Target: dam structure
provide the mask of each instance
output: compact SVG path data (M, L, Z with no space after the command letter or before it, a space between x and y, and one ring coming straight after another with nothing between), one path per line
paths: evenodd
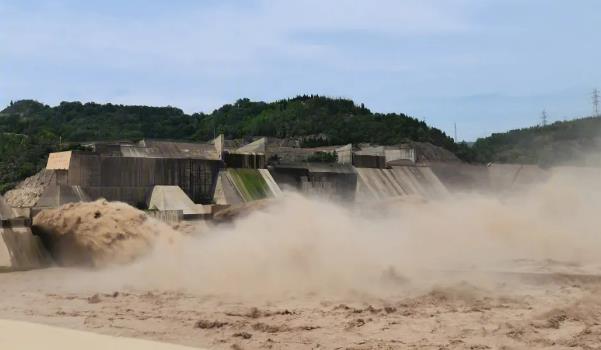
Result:
M362 149L353 154L353 161L358 177L356 192L357 201L383 200L406 196L420 197L426 199L439 199L448 195L447 189L430 168L427 164L416 163L416 150L405 145L391 146L377 146L365 145Z
M209 219L216 211L226 207L242 205L259 200L276 198L288 189L308 195L346 203L384 200L412 196L432 199L444 197L449 192L427 163L420 161L420 151L408 144L384 146L366 144L305 147L297 140L263 137L250 140L227 140L220 135L213 140L203 143L156 140L87 142L76 150L49 154L46 168L36 175L27 179L6 195L14 211L24 217L32 218L42 209L58 207L67 203L93 201L99 199L124 202L146 211L153 216L168 222L192 219Z
M50 180L40 198L33 207L38 210L49 207L55 207L69 202L86 201L104 198L110 201L121 201L142 209L147 209L155 186L178 186L194 203L207 204L212 201L217 175L223 164L219 150L214 145L145 140L134 143L121 142L117 143L93 143L88 145L89 150L51 153L48 159L46 170L52 172Z
M265 158L272 177L281 188L295 190L307 195L345 202L379 200L408 196L417 196L429 199L440 198L449 194L446 188L426 164L418 163L419 152L412 145L404 144L384 146L365 144L354 145L350 144L316 147L305 147L280 139L263 137L239 148L235 152L257 155Z
M281 195L282 191L272 176L271 172L267 168L268 162L265 151L265 146L263 140L248 143L238 147L224 147L223 157L224 161L224 168L220 170L214 198L214 203L219 206L241 205L242 204L264 199L275 198Z
M48 254L44 248L39 237L32 234L31 227L31 221L29 218L17 217L11 207L7 204L2 196L0 196L0 272L5 271L25 270L44 267L50 264L50 259Z

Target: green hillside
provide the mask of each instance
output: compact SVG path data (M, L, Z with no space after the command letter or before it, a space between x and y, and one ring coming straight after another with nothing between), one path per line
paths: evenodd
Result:
M0 194L9 189L20 180L38 171L44 164L45 155L54 148L48 147L41 142L35 141L27 135L8 133L0 133Z
M478 139L472 147L474 161L484 162L524 163L528 164L555 165L565 164L574 165L600 165L599 156L601 152L601 117L588 117L569 121L561 121L545 126L539 126L522 129L513 130L503 133L495 133L488 137Z
M351 100L330 98L318 96L300 96L295 98L268 103L240 99L236 103L224 105L210 114L198 113L188 115L178 108L168 107L126 106L121 105L71 102L64 102L54 108L29 100L18 101L0 112L0 131L33 135L41 133L68 141L83 141L113 139L166 138L204 141L213 138L215 134L224 133L226 138L240 138L250 136L272 136L281 138L314 135L324 135L328 138L319 142L334 144L357 142L371 142L383 144L390 144L409 140L427 142L452 150L456 148L453 140L438 129L427 126L425 122L402 114L385 114L373 113L368 109L357 105Z
M186 114L180 109L172 107L128 106L121 105L72 102L63 102L57 106L51 107L32 100L23 100L12 103L0 113L0 192L4 192L22 178L33 173L43 166L45 154L50 151L66 148L68 144L94 140L135 140L143 138L206 141L221 133L227 138L241 138L253 136L296 137L306 137L305 144L309 146L366 142L382 144L392 144L410 140L431 143L456 153L461 157L465 153L466 145L458 145L441 130L430 127L423 121L401 114L385 114L373 113L362 105L356 105L352 100L313 96L299 96L294 98L267 103L241 99L232 104L225 105L209 114L202 113Z

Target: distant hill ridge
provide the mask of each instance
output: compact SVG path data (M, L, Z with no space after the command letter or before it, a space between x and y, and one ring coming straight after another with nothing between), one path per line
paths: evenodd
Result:
M597 166L601 165L601 116L575 119L568 121L560 121L547 125L513 130L503 133L495 133L485 138L478 139L472 146L471 160L478 162L489 162L539 164L544 166L557 165L590 165Z
M172 107L157 107L71 102L63 102L53 108L32 100L15 101L1 112L4 117L0 121L0 131L22 133L30 135L42 132L71 141L114 139L166 138L202 141L211 139L216 134L223 133L227 139L261 135L283 138L313 135L323 135L320 142L332 144L367 142L382 144L393 144L409 140L430 143L454 151L456 146L452 139L439 129L430 127L424 122L401 113L373 113L362 105L356 105L352 100L311 95L272 102L254 102L247 99L240 99L233 104L227 104L208 114L202 113L186 114L180 109Z

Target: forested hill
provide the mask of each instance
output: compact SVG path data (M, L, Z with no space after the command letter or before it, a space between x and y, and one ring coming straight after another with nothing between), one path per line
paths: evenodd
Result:
M117 139L163 138L206 141L221 133L227 138L241 138L249 136L273 136L282 138L315 135L327 135L326 143L337 144L364 142L391 144L409 140L427 142L452 150L456 147L452 139L436 128L431 128L422 121L400 114L379 114L357 105L351 100L312 96L300 96L295 98L268 103L240 99L236 103L225 105L209 114L199 113L188 115L178 108L168 107L127 106L122 105L70 102L64 102L53 108L31 100L18 101L0 112L0 132L20 133L32 136L41 134L45 137L74 141Z
M64 102L57 106L51 107L32 100L16 101L0 112L0 192L13 185L19 179L42 167L46 152L58 149L60 144L94 140L138 139L145 138L206 141L221 133L227 138L241 138L253 136L298 137L307 137L307 145L341 144L365 142L384 144L392 144L410 140L430 143L447 149L461 156L465 153L466 146L455 144L452 139L440 130L429 126L423 121L401 114L378 114L348 99L336 99L319 96L299 96L294 98L267 103L241 99L232 104L225 105L209 114L197 113L189 115L175 107L154 107L72 102Z
M546 126L539 126L522 129L513 130L503 133L495 133L488 137L479 139L475 142L472 148L473 160L480 162L493 162L516 163L547 165L601 165L601 117L588 117L567 121L559 121Z

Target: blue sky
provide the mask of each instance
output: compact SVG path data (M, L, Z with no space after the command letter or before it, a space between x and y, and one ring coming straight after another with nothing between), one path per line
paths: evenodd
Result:
M591 89L601 86L601 39L598 28L601 17L601 0L313 0L297 1L275 0L239 1L148 0L56 1L0 0L0 105L7 105L10 100L33 98L51 105L70 100L156 105L174 105L188 112L209 111L242 97L269 101L305 93L351 98L377 112L401 112L420 118L452 135L453 123L457 123L459 139L471 140L494 132L537 124L544 108L552 121L591 114Z

